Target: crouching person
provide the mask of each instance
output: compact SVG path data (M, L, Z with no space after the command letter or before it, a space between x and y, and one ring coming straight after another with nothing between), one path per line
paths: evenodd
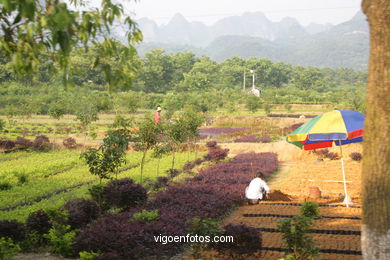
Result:
M257 204L265 197L267 198L269 196L267 195L270 191L270 190L268 186L264 180L264 176L262 172L257 172L256 177L250 183L246 188L245 195L248 200L248 203L252 205Z

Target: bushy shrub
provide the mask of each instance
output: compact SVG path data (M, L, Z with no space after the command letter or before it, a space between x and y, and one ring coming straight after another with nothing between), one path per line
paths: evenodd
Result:
M109 204L105 196L105 190L104 185L100 184L95 184L97 185L92 185L88 190L88 191L92 198L99 206L102 211L104 211L108 210L110 205Z
M15 178L16 176L18 180L18 183L22 185L23 184L27 183L29 179L29 175L23 172L15 174Z
M203 159L199 158L197 159L193 162L197 165L199 165L203 163L205 161Z
M159 189L167 186L168 182L169 182L169 178L164 176L160 176L160 178L159 176L154 184L154 189Z
M330 152L325 156L331 160L335 160L339 159L339 157L338 153Z
M11 140L0 140L0 148L7 150L9 150L15 147L15 142Z
M314 152L317 156L318 155L323 158L326 158L329 153L329 150L325 148L326 149L313 150L313 154Z
M28 230L31 231L35 231L39 234L44 234L48 232L51 227L51 225L49 217L47 213L43 210L39 210L34 212L30 213L26 221L26 225Z
M3 190L8 190L12 188L12 184L6 181L2 181L1 183L0 181L0 191Z
M220 227L220 224L218 220L210 218L205 219L201 219L197 217L193 218L188 221L188 231L190 235L197 236L207 237L213 238L211 237L222 235L223 231ZM208 248L211 244L211 241L196 241L192 246L194 250L193 257L197 260L200 256L200 250L204 248Z
M21 250L19 246L13 242L11 238L1 237L0 238L0 259L3 260L10 260L14 258L12 257L21 251Z
M71 149L73 149L77 147L77 144L75 139L71 137L69 137L63 140L63 144L66 148Z
M316 202L312 202L308 201L302 204L301 211L301 215L307 217L311 218L315 218L319 217L319 210L318 205Z
M80 228L88 224L92 221L98 218L100 214L100 210L98 204L94 201L80 198L69 201L63 205L62 209L68 211L68 223L71 227L75 229Z
M32 147L33 143L33 142L25 138L19 137L18 136L15 142L15 145L22 149L27 149Z
M58 224L60 225L54 225L54 227L50 229L48 234L44 235L49 241L54 253L57 253L63 256L68 257L73 256L74 254L73 246L74 242L74 239L76 235L76 232L72 231L71 232L71 227L68 225L62 225Z
M217 142L215 141L208 141L206 144L207 147L210 148L215 148L217 146Z
M79 256L78 260L92 260L97 259L95 258L101 255L98 253L93 252L89 252L83 251L84 252L79 252Z
M149 210L143 210L140 212L134 213L131 220L148 221L155 221L159 219L159 211L157 210L147 211Z
M180 174L180 171L176 169L168 169L167 172L170 178L172 179Z
M230 149L223 149L218 147L216 148L210 148L208 154L207 154L203 157L207 160L212 161L219 161L224 159L227 157L229 150Z
M147 198L147 193L144 187L140 185L135 183L129 177L124 179L114 180L108 183L105 187L104 191L104 195L110 205L112 205L122 209L128 209L133 207L138 206L146 202Z
M232 259L236 259L239 255L250 255L256 252L261 250L262 246L262 239L261 232L255 228L244 225L228 224L230 225L225 226L223 234L226 238L229 237L234 239L229 243L219 243L215 245L216 249L225 253L228 253Z
M318 204L310 202L303 203L301 210L302 215L295 216L291 218L282 219L278 221L277 226L279 231L283 233L282 235L284 244L284 248L286 249L286 257L293 259L315 259L319 252L319 248L315 244L311 236L307 235L313 222L313 218L318 216Z
M358 152L354 152L350 154L350 158L355 161L361 161L362 159L362 154Z
M43 135L41 136L37 136L34 141L32 147L37 150L45 151L50 149L50 142L48 137Z
M0 237L8 237L12 239L13 241L18 242L24 240L26 236L26 227L24 223L19 222L15 220L0 220Z

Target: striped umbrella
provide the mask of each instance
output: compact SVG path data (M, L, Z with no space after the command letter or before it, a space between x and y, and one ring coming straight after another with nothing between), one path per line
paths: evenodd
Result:
M359 142L363 142L364 122L365 116L361 113L349 110L334 110L315 117L292 132L287 135L287 141L305 150L310 150L329 147L333 147L333 144L340 146L342 169L346 202L348 208L348 198L346 186L344 162L341 146L346 144Z

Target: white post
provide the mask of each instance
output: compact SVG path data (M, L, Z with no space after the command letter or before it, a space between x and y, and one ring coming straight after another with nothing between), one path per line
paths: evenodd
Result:
M343 176L344 190L345 196L344 201L346 205L347 209L349 206L349 197L347 193L346 179L345 172L344 161L342 149L341 140L339 140L340 148L341 157L342 171Z
M253 79L252 90L256 89L255 88L255 74L253 70Z

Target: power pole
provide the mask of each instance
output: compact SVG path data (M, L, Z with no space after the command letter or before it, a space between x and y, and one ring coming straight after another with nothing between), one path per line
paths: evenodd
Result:
M246 72L244 69L243 83L243 90L245 93L245 88L246 82L245 84L246 80Z

